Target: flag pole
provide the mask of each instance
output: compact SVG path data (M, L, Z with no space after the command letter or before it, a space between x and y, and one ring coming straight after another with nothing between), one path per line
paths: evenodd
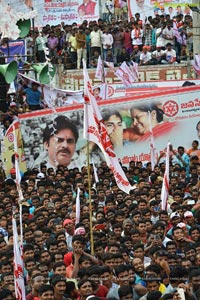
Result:
M91 182L90 178L91 174L90 169L90 159L89 146L89 142L87 139L87 163L88 179L88 186L89 202L89 210L90 216L89 214L90 218L90 247L91 255L94 255L94 244L93 233L92 216L92 210L91 193Z

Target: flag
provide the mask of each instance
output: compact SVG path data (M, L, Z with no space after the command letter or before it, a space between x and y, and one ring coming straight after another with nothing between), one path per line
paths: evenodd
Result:
M167 203L169 192L169 167L170 151L170 144L169 142L167 146L166 159L166 163L164 176L162 185L161 196L161 204L162 210L166 210L167 208Z
M18 121L14 121L12 124L13 128L13 142L14 146L15 160L16 184L17 189L19 198L19 203L20 211L19 209L20 217L20 237L21 235L20 242L20 252L22 256L23 248L23 232L22 215L22 206L21 202L23 199L23 195L22 190L20 185L21 181L21 177L19 165L19 161L18 148L16 136L15 131L15 125L17 122Z
M179 31L178 30L177 26L176 21L173 21L173 29L174 35L176 38L178 43L182 44L182 38Z
M114 64L115 63L111 62L104 61L104 63L105 63L108 68L109 66L109 69L113 72L115 72L115 69Z
M150 140L150 149L151 161L151 165L152 171L153 171L156 164L156 149L154 139L152 128L151 116L151 112L149 110L148 114L149 120L149 124Z
M135 79L135 81L139 79L138 64L133 61L131 61L129 67Z
M132 73L130 69L126 63L127 62L123 62L119 68L115 71L115 75L120 79L121 79L123 83L126 86L124 87L128 87L132 86L132 82L136 81L135 80L135 76Z
M83 60L84 69L83 67L84 83L84 101L85 99L84 108L84 127L83 134L86 139L97 144L103 153L108 166L112 171L114 175L117 184L120 189L126 193L129 193L132 188L128 180L125 175L123 170L116 156L110 139L106 129L98 106L96 101L94 97L93 90L91 85L85 63Z
M76 219L75 224L78 224L80 219L80 188L77 189L76 204Z
M100 79L103 83L104 82L106 74L105 70L104 69L103 63L101 57L102 56L99 56L96 70L95 77L96 78Z
M25 291L24 279L23 272L23 262L22 258L20 254L20 249L18 239L18 234L17 230L16 221L14 217L13 217L12 221L13 229L13 240L14 258L14 279L15 291L16 299L19 300L26 300Z
M94 174L95 181L96 183L99 182L97 171L96 167L94 163L95 162L92 162Z
M103 100L108 99L108 87L107 83L103 83L100 88L101 88L101 93L100 93Z
M197 54L196 54L193 62L192 63L193 68L197 76L200 76L200 56Z

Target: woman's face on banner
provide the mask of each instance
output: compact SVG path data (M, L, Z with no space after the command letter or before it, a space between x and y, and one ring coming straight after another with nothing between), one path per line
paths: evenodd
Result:
M132 109L131 111L131 115L133 122L133 126L137 132L138 134L142 135L149 131L149 125L150 127L149 121L148 112L143 111L138 109ZM155 111L152 111L151 114L152 127L153 127L157 124L154 123L157 123L156 119L156 115Z
M123 131L122 123L121 119L117 116L115 115L111 115L107 121L104 121L104 123L108 133L108 135L110 135L114 132L112 131L118 131L119 134L121 132L122 135Z

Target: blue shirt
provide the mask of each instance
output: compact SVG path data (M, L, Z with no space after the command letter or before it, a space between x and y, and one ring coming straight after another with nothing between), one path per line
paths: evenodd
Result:
M30 105L40 105L41 92L38 90L34 91L30 88L27 88L23 91L26 93L27 99L27 103Z

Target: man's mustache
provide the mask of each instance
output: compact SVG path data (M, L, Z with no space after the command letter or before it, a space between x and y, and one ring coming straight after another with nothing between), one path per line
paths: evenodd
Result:
M59 149L58 154L60 153L64 153L71 154L71 153L68 148L64 148L60 150Z

